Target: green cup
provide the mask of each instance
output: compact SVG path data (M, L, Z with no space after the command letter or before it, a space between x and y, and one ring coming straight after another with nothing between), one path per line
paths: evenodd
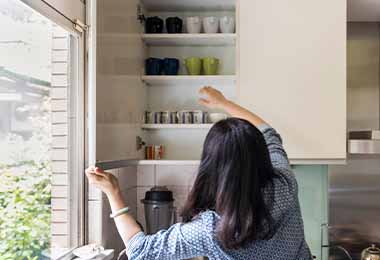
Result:
M199 75L201 74L202 62L200 58L196 57L188 57L190 58L186 58L185 61L186 68L189 75Z
M202 59L203 74L206 75L217 75L218 73L219 59L212 57L206 57Z

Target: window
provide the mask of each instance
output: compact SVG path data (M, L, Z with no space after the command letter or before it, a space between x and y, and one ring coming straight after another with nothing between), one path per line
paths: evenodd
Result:
M83 108L84 104L83 83L83 37L55 23L46 17L56 17L48 14L57 12L48 6L43 6L44 16L19 0L0 0L0 216L0 260L30 259L48 257L79 245L83 244L83 205L84 131ZM34 3L44 4L42 1L24 1Z

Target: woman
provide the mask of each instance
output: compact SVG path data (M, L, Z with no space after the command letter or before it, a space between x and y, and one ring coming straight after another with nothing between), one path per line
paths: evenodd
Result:
M205 141L199 171L182 213L185 223L174 224L167 230L160 231L153 235L145 235L131 215L118 211L125 207L116 178L98 168L90 167L86 172L89 182L97 186L107 195L113 212L116 212L115 223L126 247L126 251L130 260L139 259L186 259L199 256L206 256L210 259L277 259L312 259L309 249L305 241L302 219L297 194L297 183L290 166L279 135L258 116L228 100L218 91L210 87L200 89L205 98L200 99L200 103L209 108L221 109L230 114L232 118L218 122L210 130Z

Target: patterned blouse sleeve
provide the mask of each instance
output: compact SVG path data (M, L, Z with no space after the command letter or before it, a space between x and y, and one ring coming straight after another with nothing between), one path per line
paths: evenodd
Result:
M273 167L276 168L286 169L290 169L290 167L287 155L283 147L281 136L277 133L277 131L268 125L264 124L263 124L258 127L259 129L262 133L267 144L268 149L271 159Z
M284 200L283 205L285 209L288 204L284 202L289 200L290 198L295 197L291 195L297 195L298 190L297 186L297 182L294 174L291 167L286 153L283 146L281 136L277 132L277 131L268 125L264 124L258 127L263 134L265 141L266 141L272 164L274 168L276 173L280 178L275 180L276 198L278 200Z
M138 260L142 259L146 260L165 259L185 259L202 256L207 256L210 249L209 248L212 244L212 239L210 233L206 231L202 218L199 217L188 223L178 223L172 226L168 230L164 230L152 235L146 235L142 232L138 233L130 239L126 246L126 253L129 260Z

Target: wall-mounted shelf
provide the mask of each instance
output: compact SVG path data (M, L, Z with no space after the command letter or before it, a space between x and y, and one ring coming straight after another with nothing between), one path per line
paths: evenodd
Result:
M235 10L235 0L210 0L206 1L202 0L180 0L182 1L174 0L141 0L141 2L147 11L206 11L220 11Z
M165 85L166 86L190 85L202 86L209 85L216 85L214 86L223 85L234 85L236 81L236 76L232 75L226 75L204 76L194 76L180 75L178 76L142 76L142 81L149 86Z
M138 165L199 165L200 161L201 160L140 160L135 162Z
M143 124L142 127L142 129L150 130L169 129L210 129L212 125L213 124Z
M211 34L189 34L183 33L181 34L143 34L142 39L146 45L151 46L231 46L235 45L236 41L236 34L225 34L221 33Z

